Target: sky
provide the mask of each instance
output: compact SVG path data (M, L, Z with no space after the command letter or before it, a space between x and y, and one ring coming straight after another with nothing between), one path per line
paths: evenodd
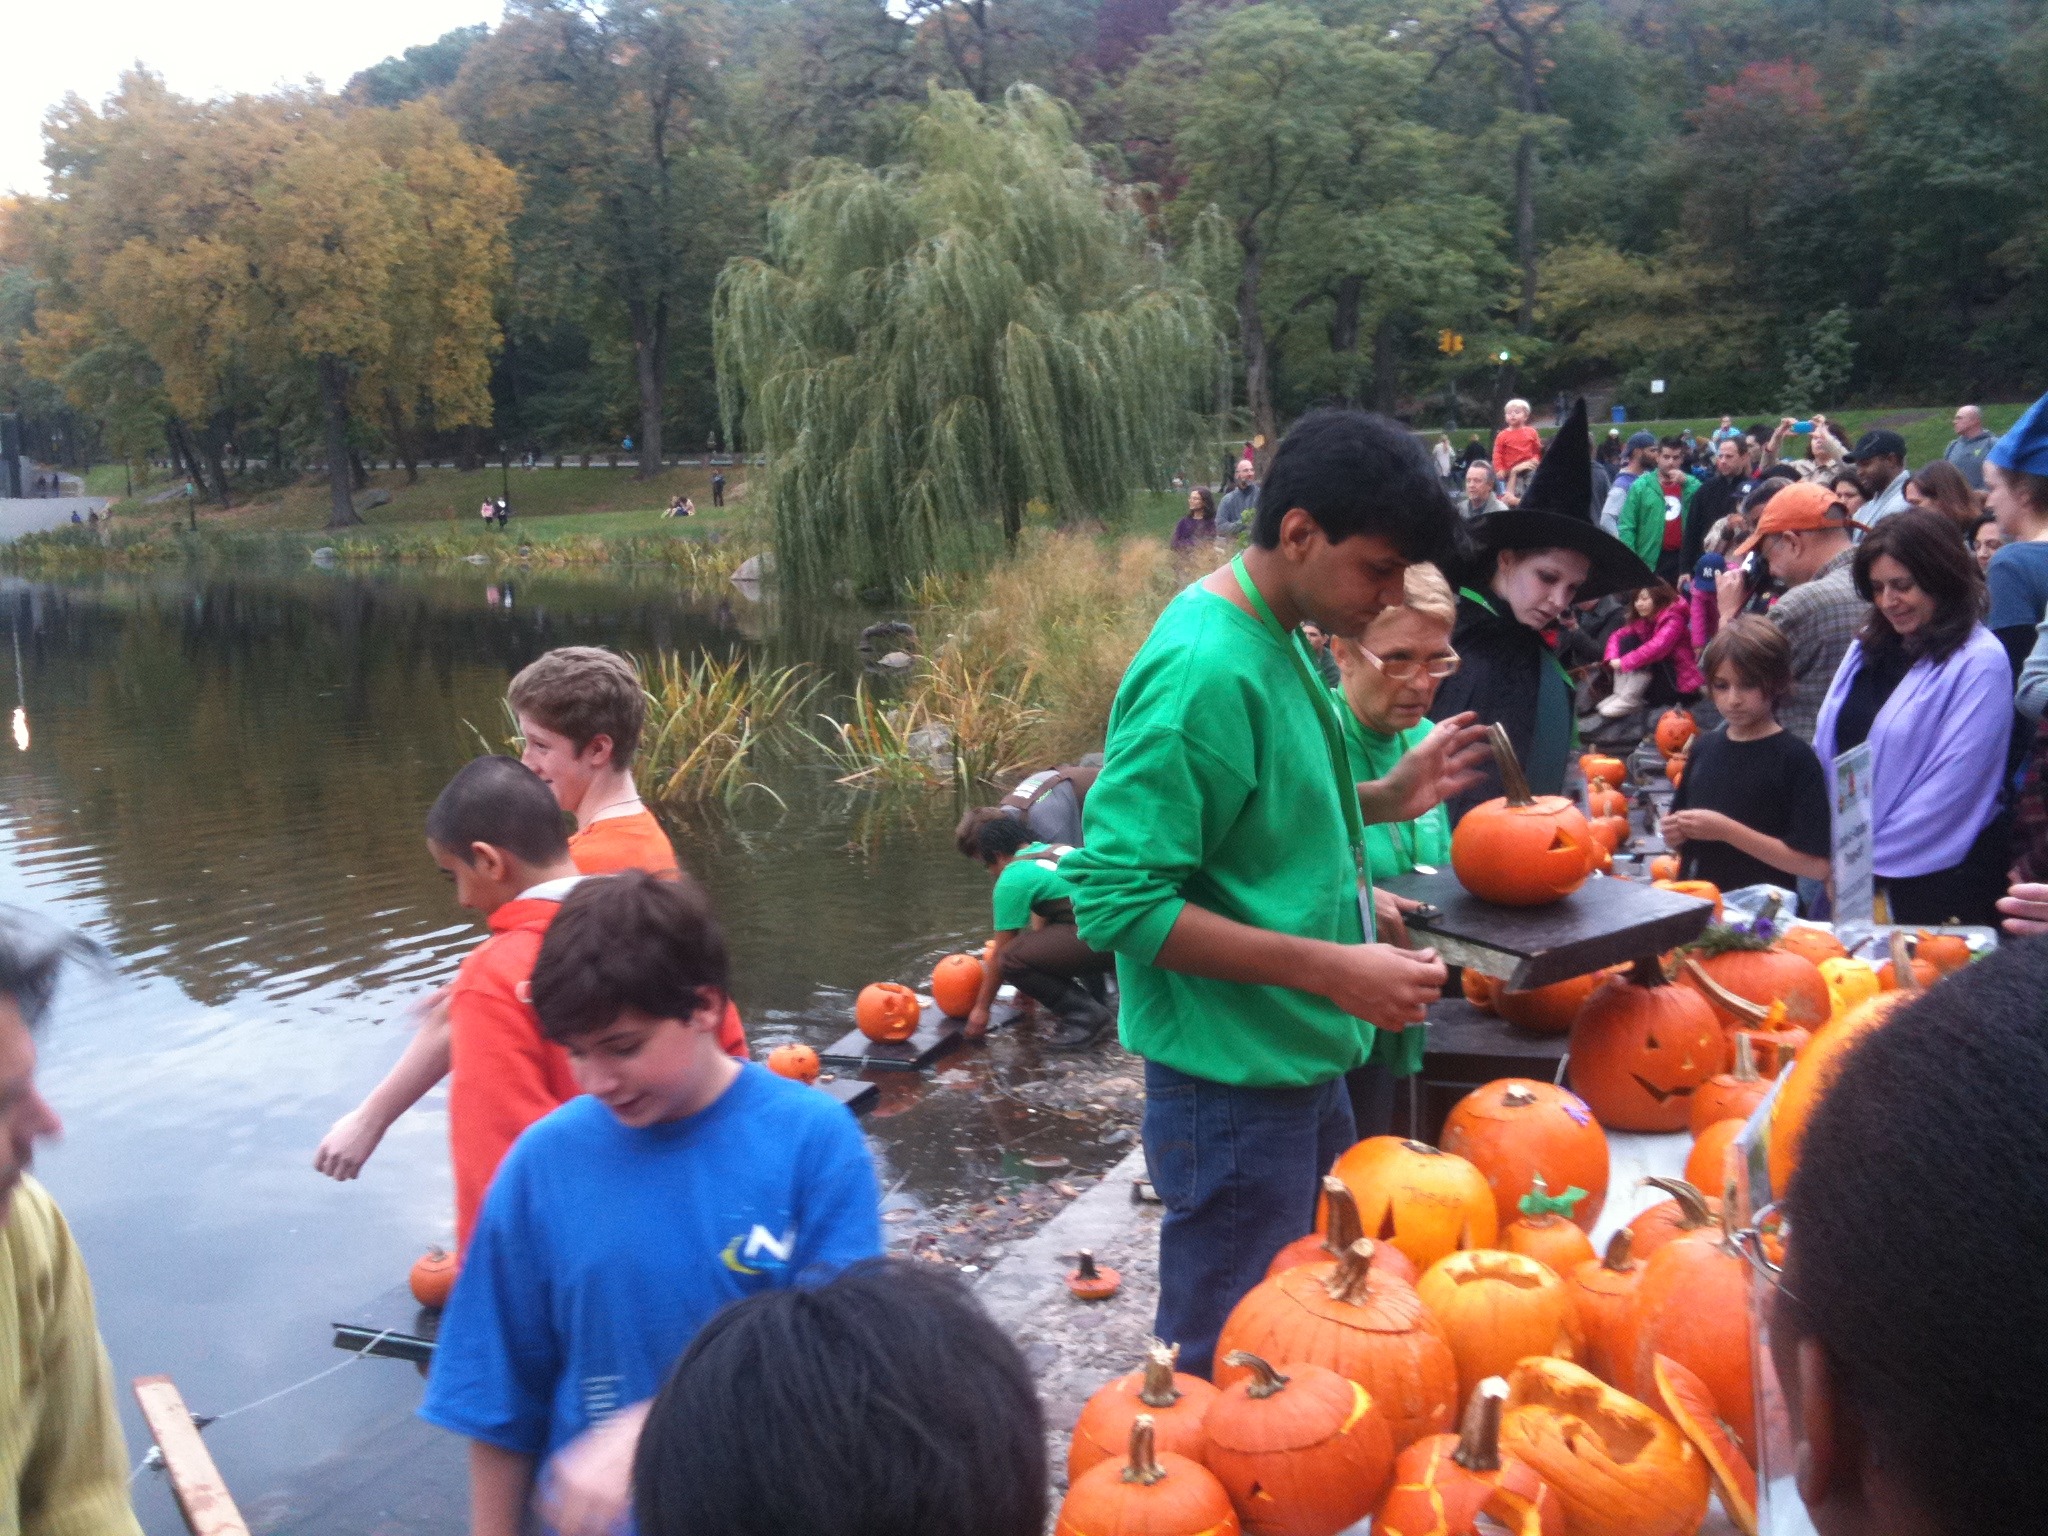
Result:
M498 19L504 0L349 0L336 4L279 3L274 0L73 0L65 4L25 3L0 6L4 14L9 81L0 91L0 191L43 192L42 116L71 92L96 105L112 91L121 73L139 61L165 78L171 90L195 98L260 91L313 76L335 90L365 66L463 25Z

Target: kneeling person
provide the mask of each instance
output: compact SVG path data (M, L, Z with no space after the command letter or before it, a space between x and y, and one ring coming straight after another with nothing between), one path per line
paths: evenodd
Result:
M1070 893L1059 873L1059 862L1072 849L1036 841L1020 822L998 817L982 822L975 835L975 853L997 878L993 895L993 950L985 967L982 993L970 1015L966 1032L971 1039L984 1035L996 990L1005 980L1061 1018L1062 1027L1049 1043L1053 1049L1079 1049L1093 1043L1114 1023L1114 1012L1107 1006L1105 981L1115 959L1084 944L1075 926Z

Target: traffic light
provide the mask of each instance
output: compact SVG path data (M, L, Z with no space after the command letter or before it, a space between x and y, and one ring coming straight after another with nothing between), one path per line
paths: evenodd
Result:
M1446 355L1456 355L1464 350L1464 337L1448 327L1440 331L1439 350Z

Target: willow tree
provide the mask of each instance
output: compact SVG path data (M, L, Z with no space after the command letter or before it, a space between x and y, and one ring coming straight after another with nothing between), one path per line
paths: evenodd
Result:
M962 570L991 557L1019 533L1028 504L1041 501L1063 520L1098 514L1167 479L1190 439L1215 344L1206 298L1150 240L1134 197L1104 181L1074 141L1067 109L1034 87L1013 87L1000 105L982 106L964 92L936 91L909 131L904 161L876 170L827 161L771 207L765 258L734 261L722 274L713 311L722 408L769 461L764 489L785 581L814 590L835 582L900 587L933 570Z

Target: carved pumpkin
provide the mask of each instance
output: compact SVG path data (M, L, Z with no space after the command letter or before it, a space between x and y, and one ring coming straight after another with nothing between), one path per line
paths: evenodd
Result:
M1266 1278L1302 1264L1337 1261L1364 1235L1356 1203L1349 1189L1340 1179L1326 1175L1322 1181L1322 1195L1318 1212L1318 1230L1285 1246L1268 1267ZM1376 1246L1374 1263L1377 1268L1413 1285L1420 1273L1407 1256L1389 1242Z
M1498 984L1493 978L1468 966L1461 970L1460 987L1465 999L1481 1011L1489 1014L1495 1012L1495 1000Z
M1920 930L1916 936L1915 956L1933 966L1938 975L1945 975L1970 963L1972 952L1966 940L1960 935Z
M1606 818L1619 817L1626 821L1630 810L1628 798L1617 789L1601 780L1591 780L1586 791L1588 818Z
M1626 764L1620 759L1600 754L1587 754L1580 757L1579 766L1588 782L1603 781L1611 787L1618 788L1627 782L1628 772Z
M1564 1536L1564 1511L1556 1496L1526 1464L1500 1451L1499 1432L1509 1388L1502 1377L1483 1380L1468 1401L1461 1434L1426 1437L1401 1453L1396 1460L1392 1488L1373 1520L1374 1536L1477 1536L1482 1514L1518 1536Z
M1610 978L1589 998L1572 1027L1569 1050L1570 1083L1606 1129L1648 1132L1681 1130L1688 1124L1692 1096L1722 1065L1727 1049L1711 1009L1695 990L1667 983L1656 960L1643 960L1626 975Z
M1714 931L1703 945L1688 953L1688 964L1682 968L1684 981L1708 999L1725 1029L1745 1028L1755 1021L1723 1003L1701 984L1695 966L1723 990L1761 1006L1783 1002L1786 1023L1812 1031L1830 1019L1832 1006L1826 984L1815 964L1801 956L1770 948L1759 941L1726 929Z
M1255 1354L1232 1352L1225 1363L1250 1373L1219 1393L1205 1421L1211 1443L1205 1463L1223 1484L1246 1532L1259 1536L1331 1536L1370 1514L1390 1485L1395 1455L1390 1430L1363 1385L1310 1363L1289 1362L1282 1371Z
M1100 1387L1083 1407L1068 1447L1067 1472L1069 1486L1097 1464L1125 1453L1134 1420L1140 1412L1153 1418L1155 1448L1202 1461L1209 1445L1203 1418L1217 1394L1210 1382L1174 1370L1179 1345L1168 1346L1156 1340L1149 1346L1143 1366Z
M1625 1331L1633 1311L1635 1294L1644 1264L1632 1255L1633 1234L1626 1226L1613 1233L1604 1256L1583 1262L1566 1277L1566 1288L1574 1303L1585 1347L1583 1363L1606 1384L1619 1386L1616 1348L1628 1341Z
M1594 1257L1592 1245L1584 1230L1575 1221L1573 1210L1587 1195L1584 1190L1572 1185L1553 1195L1541 1175L1534 1176L1532 1190L1519 1201L1520 1216L1502 1230L1501 1245L1504 1250L1536 1260L1560 1277L1568 1275L1581 1263Z
M1658 718L1654 732L1654 738L1659 751L1669 758L1686 752L1691 741L1698 734L1698 724L1692 715L1685 710L1673 708Z
M1148 1413L1135 1417L1125 1459L1103 1461L1071 1484L1060 1509L1054 1536L1238 1536L1242 1528L1224 1487L1206 1467L1186 1457L1154 1448L1155 1423Z
M1481 1171L1493 1193L1499 1223L1512 1222L1539 1175L1558 1187L1577 1186L1585 1193L1571 1219L1590 1231L1604 1205L1609 1181L1609 1151L1606 1136L1589 1107L1576 1094L1556 1085L1529 1079L1501 1079L1474 1090L1459 1101L1446 1118L1441 1136L1443 1150L1466 1158Z
M1561 1034L1568 1031L1579 1010L1604 979L1604 973L1594 973L1527 990L1500 988L1494 998L1495 1013L1515 1027L1541 1034Z
M1706 1383L1693 1372L1667 1356L1660 1355L1655 1358L1653 1374L1659 1401L1683 1434L1691 1441L1708 1465L1723 1508L1743 1536L1757 1536L1758 1482L1754 1471L1721 1422Z
M972 955L959 954L944 957L935 968L930 988L934 1003L948 1017L965 1018L978 1002L985 977L983 962Z
M1582 885L1592 869L1592 835L1585 818L1571 801L1561 796L1533 796L1501 726L1488 728L1506 795L1471 808L1458 822L1452 837L1451 862L1459 882L1480 899L1508 906L1535 906L1561 899Z
M1713 920L1718 922L1724 913L1720 890L1712 882L1701 880L1682 880L1674 879L1654 879L1653 887L1692 897L1712 904Z
M1845 1017L1863 1002L1879 994L1884 989L1874 968L1865 960L1845 956L1818 961L1817 965L1830 996L1831 1018L1838 1019Z
M409 1272L408 1283L415 1300L423 1307L437 1309L445 1307L458 1274L458 1264L455 1256L438 1247L432 1247L416 1261Z
M1781 1199L1786 1192L1797 1165L1799 1144L1813 1111L1839 1071L1843 1059L1861 1038L1884 1022L1892 1010L1918 995L1915 991L1884 992L1858 1006L1844 1018L1818 1030L1796 1060L1773 1102L1768 1160L1771 1189Z
M1652 882L1673 881L1678 880L1680 867L1678 857L1666 854L1653 857L1649 865L1649 872Z
M1719 1418L1727 1424L1748 1456L1756 1455L1752 1323L1748 1300L1748 1264L1731 1240L1725 1204L1721 1224L1680 1235L1647 1259L1637 1291L1634 1315L1633 1379L1643 1399L1655 1397L1654 1357L1662 1353L1694 1371L1708 1386Z
M1362 1140L1339 1157L1330 1171L1352 1191L1365 1235L1397 1247L1423 1271L1447 1252L1493 1246L1498 1232L1497 1206L1484 1175L1465 1159L1422 1143L1390 1135Z
M777 1046L769 1051L765 1064L770 1071L780 1076L807 1083L815 1083L820 1076L821 1062L817 1052L808 1045L796 1043Z
M1745 1120L1733 1118L1725 1118L1708 1125L1697 1133L1685 1166L1685 1180L1701 1188L1726 1188L1729 1173L1728 1158L1733 1145L1744 1129Z
M894 982L878 982L865 987L857 997L855 1012L856 1025L862 1034L877 1042L893 1042L907 1040L915 1033L922 1013L922 1006L917 996L910 988Z
M1426 1270L1416 1292L1440 1324L1457 1364L1461 1396L1468 1396L1484 1378L1504 1373L1528 1355L1552 1355L1574 1360L1582 1348L1577 1317L1561 1280L1546 1266L1524 1255L1489 1249L1448 1255Z
M1695 1094L1689 1127L1696 1138L1718 1121L1731 1119L1744 1122L1768 1093L1771 1084L1756 1071L1754 1045L1749 1032L1736 1032L1734 1048L1734 1064L1731 1071L1712 1078ZM1719 1184L1710 1182L1701 1187L1716 1188Z
M1385 1418L1397 1449L1450 1427L1457 1402L1456 1363L1439 1325L1409 1284L1382 1273L1373 1261L1377 1247L1363 1239L1339 1263L1302 1265L1261 1282L1242 1298L1223 1325L1217 1344L1216 1385L1225 1388L1248 1373L1227 1363L1230 1353L1241 1351L1283 1361L1319 1364L1362 1385Z
M1569 1361L1534 1357L1519 1364L1509 1376L1510 1395L1501 1435L1502 1450L1529 1465L1563 1502L1570 1536L1691 1536L1705 1517L1710 1478L1703 1458L1668 1420Z
M1776 944L1779 949L1802 956L1821 967L1829 960L1846 958L1848 951L1834 935L1824 928L1794 924L1786 927L1777 937Z
M1676 1237L1717 1225L1720 1202L1685 1180L1652 1177L1642 1181L1647 1185L1664 1191L1671 1197L1644 1209L1629 1224L1635 1258L1645 1261Z

